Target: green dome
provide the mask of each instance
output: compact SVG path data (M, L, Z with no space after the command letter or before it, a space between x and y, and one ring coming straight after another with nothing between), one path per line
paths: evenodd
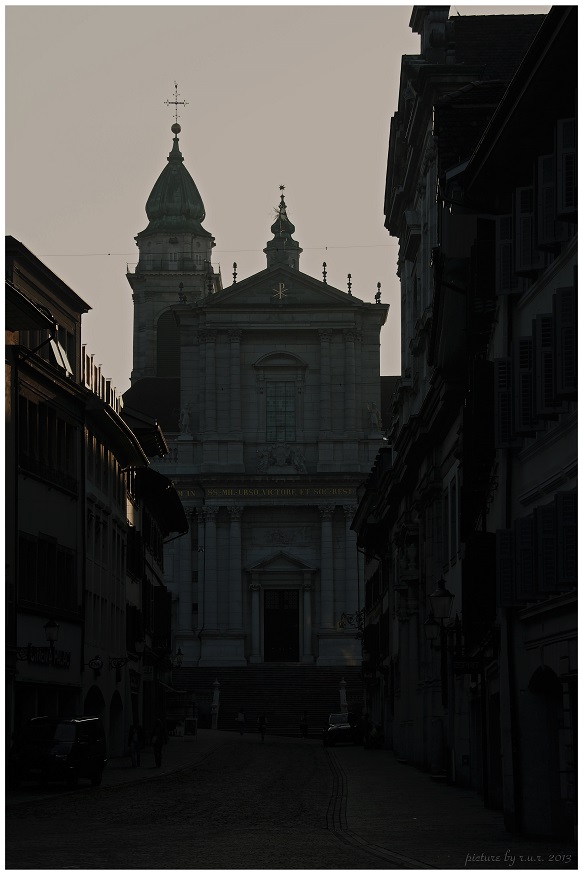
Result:
M146 203L146 212L150 223L142 234L191 232L198 235L211 236L201 225L205 217L204 205L195 183L185 166L183 157L179 149L178 138L175 134L172 149L167 159L168 163L157 180ZM180 127L176 125L172 129Z

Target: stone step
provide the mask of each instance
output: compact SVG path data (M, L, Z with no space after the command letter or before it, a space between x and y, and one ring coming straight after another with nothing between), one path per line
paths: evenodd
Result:
M209 719L215 679L219 681L220 699L218 728L236 731L234 722L240 707L245 711L248 729L254 730L258 714L266 713L268 721L268 733L299 736L299 722L304 709L308 712L311 737L318 737L327 722L328 714L340 710L340 681L345 680L349 710L358 710L362 703L362 683L360 667L333 667L282 665L204 668L190 667L175 669L173 673L173 687L193 693L198 705L201 724Z

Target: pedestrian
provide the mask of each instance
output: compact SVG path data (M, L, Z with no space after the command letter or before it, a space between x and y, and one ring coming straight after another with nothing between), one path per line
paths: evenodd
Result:
M267 718L264 712L257 718L258 730L260 733L262 738L262 742L264 742L265 736L265 730L267 722Z
M162 754L162 748L165 738L165 731L160 719L157 719L154 726L152 734L152 743L154 752L155 764L157 768L161 766Z
M240 708L237 716L235 720L241 736L243 736L245 724L245 714L242 708Z
M132 724L130 727L128 737L128 745L132 761L132 767L140 766L140 761L141 739L142 733L140 724Z
M308 737L308 715L306 710L304 710L302 717L300 721L300 729L301 737L306 738Z

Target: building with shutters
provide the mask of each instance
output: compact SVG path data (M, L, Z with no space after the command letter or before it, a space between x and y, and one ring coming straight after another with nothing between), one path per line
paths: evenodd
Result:
M225 286L210 259L215 239L201 226L206 214L198 189L185 167L178 143L179 125L173 125L173 148L146 204L149 226L136 237L140 261L128 277L134 300L134 356L131 387L124 397L127 405L155 416L169 439L170 453L160 469L175 482L191 524L191 538L177 542L165 576L174 598L173 645L184 653L181 683L197 684L207 668L215 679L217 668L249 671L254 667L335 668L331 704L322 704L323 713L338 707L338 681L350 666L360 703L360 644L353 629L341 625L342 615L358 613L361 572L351 525L358 485L369 470L383 439L380 411L380 330L387 317L387 305L365 303L348 290L341 291L300 271L300 251L282 194L265 252L266 269ZM236 712L241 703L235 699L230 706Z
M568 834L573 825L576 706L575 682L576 616L576 218L576 9L555 8L546 16L476 16L448 18L448 7L414 7L410 27L421 35L421 55L403 58L399 106L392 122L386 190L386 227L398 239L402 296L402 377L395 394L389 450L381 450L364 489L354 523L366 560L365 678L370 705L397 755L453 783L479 789L487 806L503 809L508 828L541 834ZM453 604L444 621L432 613L439 592ZM561 76L565 63L572 63L572 79Z
M93 715L101 717L106 731L109 756L122 756L130 723L140 721L148 727L164 712L164 685L170 670L170 598L163 581L164 539L188 529L181 503L168 479L148 467L150 458L168 451L157 423L122 409L121 399L81 343L81 318L89 306L19 241L6 237L6 463L7 477L6 576L6 741L27 719L42 715L58 716ZM142 556L138 574L134 562L137 551Z

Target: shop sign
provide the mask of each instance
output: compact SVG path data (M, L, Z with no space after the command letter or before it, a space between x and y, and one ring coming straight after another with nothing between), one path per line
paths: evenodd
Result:
M481 661L478 659L456 659L453 663L454 673L458 675L465 674L475 675L479 673L481 669Z
M51 653L51 647L37 647L29 645L26 647L18 647L17 660L26 661L30 664L39 665L51 665L57 668L70 669L71 652L54 649Z

